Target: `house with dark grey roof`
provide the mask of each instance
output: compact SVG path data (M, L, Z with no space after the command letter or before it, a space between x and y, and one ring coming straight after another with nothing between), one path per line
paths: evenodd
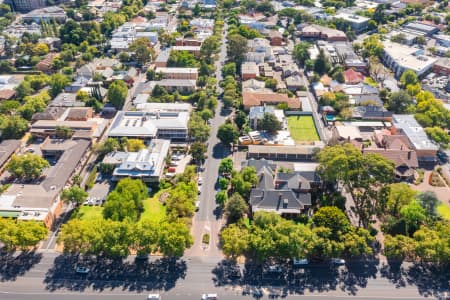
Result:
M12 155L18 151L21 144L21 140L5 140L0 143L0 171L2 170L4 165L8 162Z
M317 176L313 175L311 180L302 175L302 171L294 171L291 173L286 173L276 172L276 164L272 161L262 159L260 160L248 160L241 165L253 167L257 170L258 182L256 187L252 189L249 201L251 208L251 212L254 213L259 211L274 212L286 218L297 218L301 213L306 213L311 206L312 192L317 186ZM308 169L308 178L311 175Z

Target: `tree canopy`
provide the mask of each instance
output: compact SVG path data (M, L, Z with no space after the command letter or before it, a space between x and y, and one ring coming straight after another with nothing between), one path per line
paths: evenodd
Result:
M45 168L49 167L48 161L38 155L29 153L22 155L14 155L9 162L6 167L7 169L14 177L26 180L34 179L40 176Z
M121 80L116 80L109 86L107 94L108 101L117 109L121 109L125 103L126 98L128 93L128 88L125 82Z

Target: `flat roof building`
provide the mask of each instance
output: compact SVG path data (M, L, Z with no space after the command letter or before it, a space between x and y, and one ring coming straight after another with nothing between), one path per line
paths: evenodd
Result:
M113 137L130 137L146 139L160 138L178 140L186 140L188 136L188 130L189 112L170 112L164 111L156 112L134 111L120 111L117 114L111 126L108 136Z
M388 41L383 41L384 49L384 54L383 59L386 65L394 71L396 77L400 77L403 72L407 70L411 70L415 72L419 77L422 76L430 70L437 60L436 58L428 56L424 54L424 50Z
M439 146L430 139L420 124L416 120L413 115L401 115L395 114L392 116L393 128L394 134L402 134L406 136L412 145L417 154L419 161L434 162L436 158L437 151L439 150Z

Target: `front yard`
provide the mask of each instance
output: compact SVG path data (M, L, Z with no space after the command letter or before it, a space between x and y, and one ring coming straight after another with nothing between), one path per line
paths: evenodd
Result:
M78 211L74 217L83 220L90 220L99 219L103 218L102 211L103 211L103 207L99 206L91 206L83 205L81 206L80 206Z
M288 128L290 132L292 138L297 142L301 142L308 141L306 142L318 141L320 140L315 125L314 121L312 116L288 116L287 118Z

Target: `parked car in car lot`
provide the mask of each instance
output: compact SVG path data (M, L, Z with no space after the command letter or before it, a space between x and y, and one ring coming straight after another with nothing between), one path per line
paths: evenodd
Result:
M344 259L338 258L332 258L331 261L332 264L335 265L344 265L346 263Z
M149 294L147 298L147 300L161 300L161 296L158 294Z
M304 258L293 258L292 263L294 264L292 265L296 267L308 265L309 263L308 259Z
M75 269L76 273L81 274L88 274L90 270L88 267L82 266L77 266Z
M218 299L217 294L212 293L210 294L202 294L201 300L216 300Z

